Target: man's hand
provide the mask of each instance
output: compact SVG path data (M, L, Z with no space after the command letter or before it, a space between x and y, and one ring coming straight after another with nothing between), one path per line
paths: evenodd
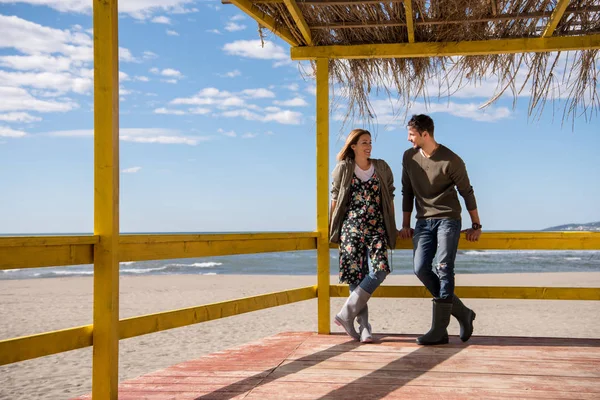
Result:
M409 227L403 227L402 229L398 231L398 237L402 239L408 239L412 238L414 233L414 229L412 229Z
M482 231L480 230L482 229L475 230L470 228L465 231L462 232L466 232L466 237L467 241L472 241L470 242L478 241Z

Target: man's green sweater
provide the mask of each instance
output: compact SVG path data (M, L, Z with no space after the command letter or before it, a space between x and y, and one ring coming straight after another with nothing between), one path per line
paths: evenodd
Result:
M419 149L412 148L407 150L403 155L402 190L403 197L402 202L403 212L412 212L415 197L416 199L417 219L436 218L461 219L461 207L455 187L464 199L468 211L475 210L477 206L473 188L470 183L464 162L459 156L446 147L440 144L436 151L429 158L425 157Z

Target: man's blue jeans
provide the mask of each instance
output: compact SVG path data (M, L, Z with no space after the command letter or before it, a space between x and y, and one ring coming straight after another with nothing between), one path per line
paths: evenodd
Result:
M461 220L449 219L419 219L416 224L413 237L413 250L414 272L434 298L451 302L453 298L455 285L454 268L461 228ZM432 264L437 252L437 262L435 272Z

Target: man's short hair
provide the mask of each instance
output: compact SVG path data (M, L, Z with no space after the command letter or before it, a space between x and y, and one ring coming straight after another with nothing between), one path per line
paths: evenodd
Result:
M417 115L413 115L407 124L407 127L412 128L418 131L421 136L424 131L427 131L433 138L434 134L434 123L431 117L427 115L423 114L419 114Z

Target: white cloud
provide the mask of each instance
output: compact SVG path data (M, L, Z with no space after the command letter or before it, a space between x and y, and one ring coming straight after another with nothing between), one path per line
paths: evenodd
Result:
M207 32L220 35L223 34L217 29L211 29L213 30L209 30L205 31Z
M136 167L132 167L124 169L121 171L122 173L133 174L138 172L143 168L139 166L134 166Z
M282 106L295 107L301 107L310 105L302 98L298 97L292 99L284 101L274 101L274 104Z
M78 107L77 104L69 100L53 101L41 100L34 97L26 90L22 88L12 87L0 86L0 112L13 111L26 111L49 112L66 112Z
M165 79L160 81L171 84L176 84L179 82L175 79Z
M198 108L189 109L189 112L193 114L197 114L201 115L208 114L210 111L210 109L206 108L202 108L198 107Z
M11 129L12 128L4 127L0 126L0 137L7 137L16 138L23 137L27 135L25 132Z
M301 113L287 110L283 110L266 115L263 120L264 122L274 121L283 124L291 124L296 125L301 123L301 119L302 115Z
M13 113L0 114L0 121L12 122L27 123L41 121L41 118L34 116L24 112L11 112Z
M126 62L139 62L139 60L132 55L130 51L127 48L119 47L119 61Z
M237 136L236 132L232 130L230 131L226 131L222 129L218 129L218 132L225 136L230 137L235 137Z
M282 47L277 45L270 41L264 41L264 48L262 45L260 40L241 40L225 44L223 49L227 54L250 58L269 60L285 60L289 59L289 56Z
M305 92L311 94L311 95L316 96L316 85L309 85L309 86L305 88Z
M163 108L158 108L154 110L155 115L156 114L175 115L185 115L185 112L180 110L176 110Z
M180 71L174 69L168 68L167 69L163 69L161 72L161 75L169 77L173 77L178 78L182 77L182 75Z
M231 78L236 77L241 75L241 73L238 69L219 75L222 77L227 77Z
M172 36L179 36L179 33L173 30L171 30L167 29L166 31L167 35Z
M0 56L0 66L15 70L36 71L58 72L67 71L71 68L73 61L68 57L61 56L61 57L43 54L37 54L33 55L20 55Z
M234 22L228 22L225 27L224 29L230 32L234 32L243 30L247 28L247 26L242 24L238 24Z
M282 86L285 88L292 91L298 91L299 89L299 85L297 83L293 83L291 84Z
M247 89L242 91L242 94L252 98L271 98L275 97L275 93L269 90L263 88L260 88L256 89Z
M246 18L245 16L241 14L238 14L230 18L231 21L238 21L245 20Z
M171 24L171 19L165 16L158 16L151 19L151 22L159 24Z
M133 80L135 81L148 82L149 80L149 78L145 76L134 76Z
M154 15L160 13L183 14L199 11L195 8L187 8L187 6L194 3L194 0L129 0L119 2L119 13L128 14L134 18L139 19L149 19ZM69 12L91 14L92 2L88 0L0 0L0 3L25 3L40 6L47 6L61 12Z
M147 60L154 59L158 58L158 55L156 53L149 51L144 51L143 54L143 58Z
M202 136L195 136L183 135L179 130L160 128L121 128L119 132L120 134L120 140L125 141L139 143L177 144L195 145L212 139L210 137ZM46 135L56 137L93 137L93 129L85 129L83 130L55 131L43 133Z
M254 133L246 133L242 135L242 138L245 139L249 139L256 138L258 135Z

